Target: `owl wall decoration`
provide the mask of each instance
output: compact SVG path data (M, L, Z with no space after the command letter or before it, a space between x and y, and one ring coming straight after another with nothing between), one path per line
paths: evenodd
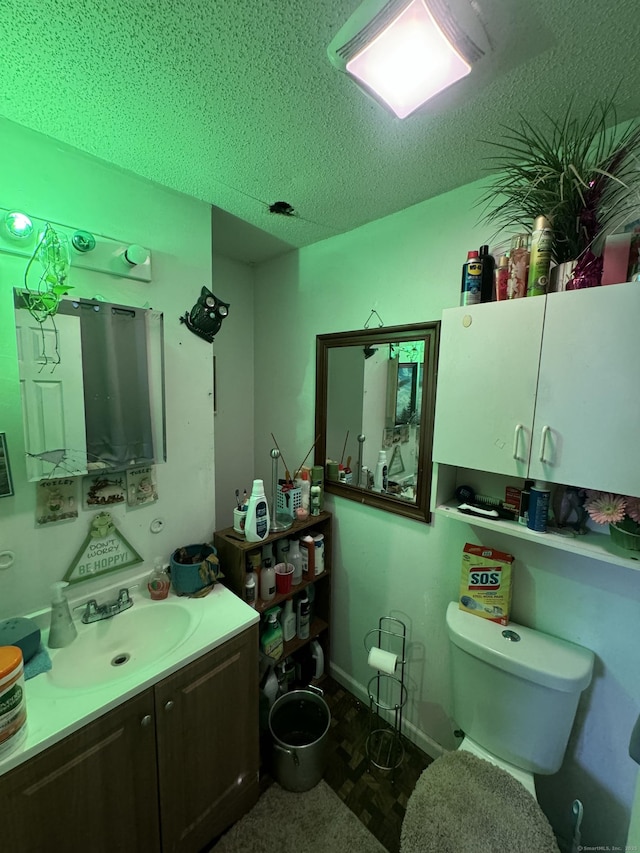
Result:
M202 287L200 295L192 309L179 318L181 323L186 324L187 328L195 334L210 343L214 342L214 337L218 332L223 320L228 316L229 303L225 303L220 300L206 287Z

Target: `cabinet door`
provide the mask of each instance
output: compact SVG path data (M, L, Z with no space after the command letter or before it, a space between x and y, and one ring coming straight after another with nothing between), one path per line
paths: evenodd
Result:
M174 851L198 851L251 808L258 799L258 627L253 627L161 682L155 689L156 696L159 779L163 853Z
M433 455L434 461L462 467L524 477L528 468L545 303L544 297L449 309L443 312L438 372Z
M46 850L74 853L113 853L117 851L135 851L139 853L156 853L160 850L158 816L153 694L148 690L0 778L0 799L2 810L1 849L23 853L41 853Z
M605 490L640 496L640 455L638 448L640 417L640 395L638 391L638 373L640 365L640 285L630 283L548 295L544 329L531 461L531 476L557 483Z

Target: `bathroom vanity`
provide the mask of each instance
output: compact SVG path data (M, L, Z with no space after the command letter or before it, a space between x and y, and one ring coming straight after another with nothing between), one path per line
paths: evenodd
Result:
M250 809L258 798L258 769L257 614L219 584L206 599L172 599L200 612L191 636L155 666L111 684L87 690L61 687L52 682L57 652L52 652L53 670L26 681L28 729L26 742L0 762L0 783L0 800L3 804L3 847L28 853L51 849L73 853L125 851L198 851ZM144 607L162 607L162 602L144 602Z

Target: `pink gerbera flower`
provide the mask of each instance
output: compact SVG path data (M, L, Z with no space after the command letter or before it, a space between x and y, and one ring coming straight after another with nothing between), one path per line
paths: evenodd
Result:
M615 524L623 520L625 516L626 506L626 500L622 496L609 493L599 492L589 496L589 498L585 504L585 508L592 520L599 524Z
M640 498L634 497L626 497L626 512L634 522L640 524Z

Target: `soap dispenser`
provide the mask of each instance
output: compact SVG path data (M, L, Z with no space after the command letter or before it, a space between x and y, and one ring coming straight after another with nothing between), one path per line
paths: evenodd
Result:
M147 582L147 586L151 600L162 600L167 598L170 586L170 579L165 566L161 557L155 557L153 570Z
M51 621L48 639L48 648L61 648L70 644L77 637L77 629L72 618L68 602L62 591L70 584L64 581L52 583L51 591L52 595L51 614Z

